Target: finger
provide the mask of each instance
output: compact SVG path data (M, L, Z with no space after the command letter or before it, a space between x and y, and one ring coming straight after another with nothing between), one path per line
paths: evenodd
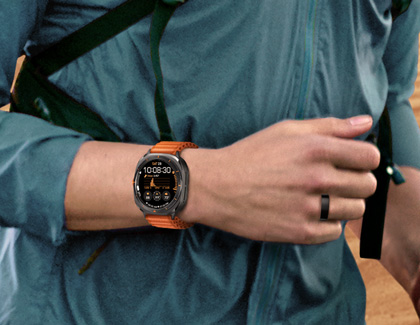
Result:
M311 147L307 150L308 158L314 161L323 161L330 162L338 168L360 170L373 170L377 168L380 162L380 153L376 146L363 141L352 140L321 136L312 136L309 146Z
M314 204L317 208L315 213L310 216L310 221L307 223L304 231L305 237L302 241L307 244L319 244L335 240L339 238L342 232L342 228L341 221L346 220L353 220L360 219L363 215L365 208L365 203L363 199L348 199L336 197L330 197L330 207L327 221L320 221L321 207L321 196L310 199L316 204Z
M343 138L354 138L367 132L371 129L373 121L371 116L367 115L360 115L348 119L328 118L313 119L301 121L294 121L292 120L287 122L287 130L293 134L317 134L328 135Z
M366 198L370 196L375 192L377 184L376 178L374 176L371 172L363 172L351 170L339 169L332 167L329 168L323 165L315 165L312 169L305 172L307 173L302 173L295 183L296 188L304 188L306 192L318 195L327 194L347 198Z
M365 210L365 199L344 198L335 196L331 196L330 199L329 211L328 220L356 220L362 218L364 214ZM319 200L320 203L320 197Z
M332 191L332 194L343 197L348 198L361 198L365 199L369 197L375 193L377 185L377 181L374 175L370 172L360 172L348 170L335 169L336 175L334 178L336 182L334 191Z
M329 199L328 218L326 219L330 221L335 220L356 220L362 218L365 210L365 199L345 198L331 195ZM321 195L313 195L306 200L310 200L309 207L310 205L308 216L309 219L315 221L320 221L322 205L321 200Z
M323 222L318 220L310 222L306 225L306 231L303 232L307 234L306 235L302 242L306 244L320 244L328 242L333 241L339 238L342 232L342 226L341 221L335 220L331 220Z

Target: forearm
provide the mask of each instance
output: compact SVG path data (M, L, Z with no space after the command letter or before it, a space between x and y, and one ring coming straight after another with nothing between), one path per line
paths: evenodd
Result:
M135 203L132 183L136 166L139 160L152 147L148 145L140 145L134 144L91 141L83 144L76 156L69 174L65 199L66 226L70 230L84 230L88 231L118 229L148 226L143 214ZM196 216L200 199L200 182L207 182L202 178L203 167L209 167L203 162L204 152L215 152L215 150L201 149L185 149L181 152L190 169L190 183L189 198L186 206L179 216L186 220L196 222Z
M420 260L419 262L420 243L418 239L420 220L420 170L412 167L401 167L406 179L406 183L396 186L392 184L389 191L383 245L383 255L381 262L384 266L400 283L410 293Z
M70 230L102 230L144 226L147 224L133 199L132 180L137 162L148 150L149 146L107 142L89 141L82 145L74 161L68 177L65 199L66 227Z
M190 223L199 223L251 239L267 241L312 244L333 240L341 236L341 219L357 219L363 215L363 199L372 194L377 183L370 172L379 162L379 152L372 144L351 140L359 134L364 133L371 127L372 119L365 116L353 120L321 119L306 121L280 122L222 149L186 149L181 152L189 168L189 195L185 208L176 215L184 221ZM137 163L150 147L132 144L97 142L86 142L80 147L69 174L65 202L67 228L71 230L94 230L117 229L146 226L146 221L135 203L132 182ZM334 197L328 224L319 222L319 197L327 191ZM310 177L308 170L318 170L317 177ZM271 153L271 158L267 160L267 153ZM306 204L291 204L289 203L304 202Z

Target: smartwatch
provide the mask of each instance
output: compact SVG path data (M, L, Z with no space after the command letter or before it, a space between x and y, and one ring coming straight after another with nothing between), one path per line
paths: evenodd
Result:
M193 223L188 223L183 221L175 215L185 206L188 196L189 172L188 167L184 159L180 156L180 152L186 148L199 148L194 143L188 142L162 141L151 148L140 160L137 165L133 181L135 201L137 205L143 213L149 224L155 227L175 229L185 229L193 226Z

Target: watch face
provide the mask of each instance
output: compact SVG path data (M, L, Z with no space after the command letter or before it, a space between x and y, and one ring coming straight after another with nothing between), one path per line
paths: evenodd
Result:
M138 167L135 179L135 188L136 196L144 206L154 209L161 209L169 206L173 201L177 199L177 193L180 187L180 171L174 163L171 163L171 159L164 157L166 158L155 158L147 159Z

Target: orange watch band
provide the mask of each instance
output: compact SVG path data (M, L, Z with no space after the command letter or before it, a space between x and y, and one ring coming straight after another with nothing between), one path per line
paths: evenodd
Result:
M154 227L174 229L186 229L191 227L195 224L185 222L176 216L172 219L171 215L157 215L149 214L144 217ZM161 141L151 148L150 153L162 153L175 155L177 151L181 151L186 148L198 148L198 146L191 142Z
M160 215L146 215L146 219L149 223L151 225L155 227L161 228L178 229L186 229L191 227L195 224L191 223L188 223L181 220L180 218L176 217L174 219L169 215L164 216Z
M191 142L185 142L165 141L161 141L151 148L151 153L163 153L175 155L177 151L182 151L183 149L190 148L198 148L198 146Z

